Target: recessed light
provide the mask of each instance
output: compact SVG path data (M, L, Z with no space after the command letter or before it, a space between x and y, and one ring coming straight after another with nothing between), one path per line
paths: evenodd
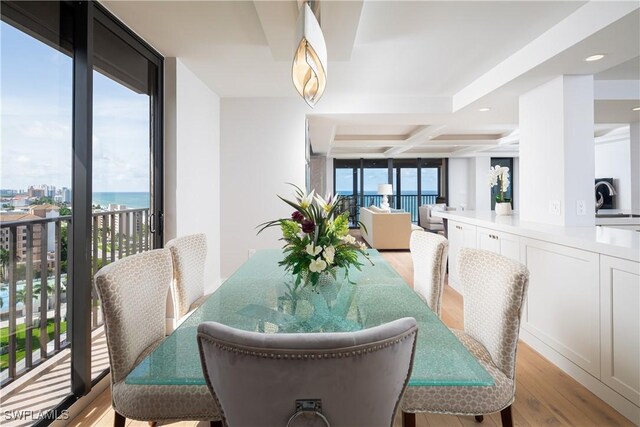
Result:
M604 58L605 55L601 54L594 54L584 59L588 62L597 61L601 59Z
M486 112L491 110L491 108L489 107L482 107L481 109L480 107L478 111L482 112Z
M638 107L636 107L632 108L632 111L640 111L640 106Z

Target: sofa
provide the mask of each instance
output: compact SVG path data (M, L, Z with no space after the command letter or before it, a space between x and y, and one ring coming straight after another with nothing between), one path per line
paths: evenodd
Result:
M431 204L427 205L423 205L419 207L419 225L427 231L439 233L444 231L443 218L433 216L431 212L438 211L451 211L456 209L454 208L450 208L445 205L447 204Z
M378 249L408 249L410 237L413 230L421 228L411 223L411 214L408 212L390 212L372 206L368 208L361 208L359 218L361 224L360 228L363 239L373 248Z

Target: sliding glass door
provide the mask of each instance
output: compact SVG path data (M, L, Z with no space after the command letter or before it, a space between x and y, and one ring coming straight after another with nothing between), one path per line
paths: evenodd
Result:
M137 38L96 2L2 2L2 130L2 210L0 217L2 260L0 292L0 337L2 344L0 372L3 409L44 413L55 408L54 416L84 394L107 372L108 362L102 316L92 280L97 269L120 258L162 245L162 92L162 57ZM49 423L51 416L39 416L39 423ZM32 370L40 364L50 369Z
M353 195L358 202L356 207L374 205L379 206L383 196L378 194L378 185L392 183L392 195L388 197L391 208L403 210L411 213L412 221L418 222L418 207L424 204L447 203L447 159L334 159L334 191L338 194L344 194Z

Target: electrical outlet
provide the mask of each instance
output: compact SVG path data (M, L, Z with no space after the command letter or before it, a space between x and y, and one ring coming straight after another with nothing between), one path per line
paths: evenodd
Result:
M256 249L249 249L248 252L248 258L252 257L256 252Z
M549 214L553 216L560 216L561 214L561 202L558 200L550 200L549 203Z
M576 203L576 213L578 216L582 216L586 215L586 204L585 200L577 200Z

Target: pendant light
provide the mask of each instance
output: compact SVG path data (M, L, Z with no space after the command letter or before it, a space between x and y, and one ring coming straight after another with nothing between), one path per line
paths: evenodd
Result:
M292 77L295 88L309 106L313 107L322 96L326 87L327 71L327 53L325 40L319 23L308 2L305 2L300 10L297 23L297 28L296 41L299 41L294 56L292 70Z

